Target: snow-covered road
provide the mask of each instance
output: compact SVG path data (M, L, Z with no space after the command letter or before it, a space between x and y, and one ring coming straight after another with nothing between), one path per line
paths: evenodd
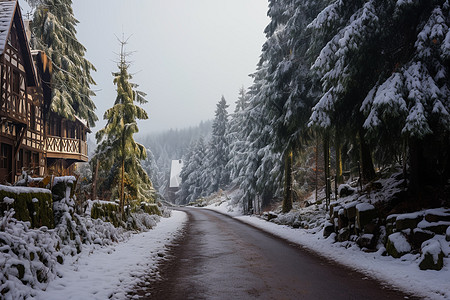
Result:
M241 211L231 209L225 201L220 205L211 205L206 208L228 215L259 228L271 234L275 235L306 248L313 252L363 273L370 277L377 279L422 298L437 300L450 299L450 258L444 258L445 262L443 269L439 271L430 270L422 271L414 261L420 254L410 254L404 255L401 259L397 259L390 256L383 256L381 252L367 253L363 251L354 243L334 243L334 238L324 239L322 231L316 229L310 230L298 229L269 222L255 216L242 216ZM448 243L442 241L443 247L448 247ZM448 248L444 248L446 253L450 252Z
M66 260L59 271L63 276L51 282L45 291L39 292L35 299L49 300L72 299L126 299L128 291L142 281L146 275L157 272L156 265L166 251L166 245L170 244L179 234L187 219L186 213L173 210L171 218L162 218L155 228L147 232L134 235L126 242L98 249L94 252L84 251L78 256Z
M209 210L192 208L179 208L189 213L189 220L184 237L177 241L170 254L174 258L161 266L162 280L150 281L147 287L143 287L143 293L136 291L138 295L152 294L148 299L261 299L404 299L407 295L378 282L369 279L364 275L320 257L237 220Z

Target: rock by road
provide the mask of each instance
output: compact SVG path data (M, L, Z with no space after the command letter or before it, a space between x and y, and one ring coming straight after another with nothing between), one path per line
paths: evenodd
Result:
M414 297L369 278L365 275L320 257L300 247L224 215L206 209L186 208L179 208L189 214L189 220L183 236L171 247L169 256L159 267L160 271L157 279L150 275L146 283L136 288L136 292L129 295L143 299L303 299L377 299L414 299Z

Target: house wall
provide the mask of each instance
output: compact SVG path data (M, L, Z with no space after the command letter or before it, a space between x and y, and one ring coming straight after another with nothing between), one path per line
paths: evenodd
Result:
M0 58L0 92L0 183L13 182L21 175L22 171L26 171L31 175L43 176L45 170L44 137L43 116L41 107L42 103L42 92L35 88L28 87L25 67L24 62L24 55L28 55L28 53L22 53L15 22L12 22L10 33L3 55Z

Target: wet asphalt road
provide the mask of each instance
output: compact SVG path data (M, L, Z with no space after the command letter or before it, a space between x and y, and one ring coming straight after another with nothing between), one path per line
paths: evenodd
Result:
M317 256L301 248L226 216L208 210L188 208L179 208L189 214L189 221L184 234L170 250L170 255L160 267L160 279L149 277L146 284L136 288L136 293L144 299L365 299L414 299L410 295L394 290L359 273Z

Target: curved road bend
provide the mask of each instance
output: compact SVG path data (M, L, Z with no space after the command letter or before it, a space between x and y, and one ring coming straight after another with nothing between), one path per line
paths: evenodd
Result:
M178 208L188 214L189 220L182 238L170 248L171 256L159 267L161 279L149 278L145 285L136 287L136 294L145 299L213 299L324 299L411 299L411 296L385 286L381 283L367 278L365 275L319 257L299 247L224 215L206 209Z

